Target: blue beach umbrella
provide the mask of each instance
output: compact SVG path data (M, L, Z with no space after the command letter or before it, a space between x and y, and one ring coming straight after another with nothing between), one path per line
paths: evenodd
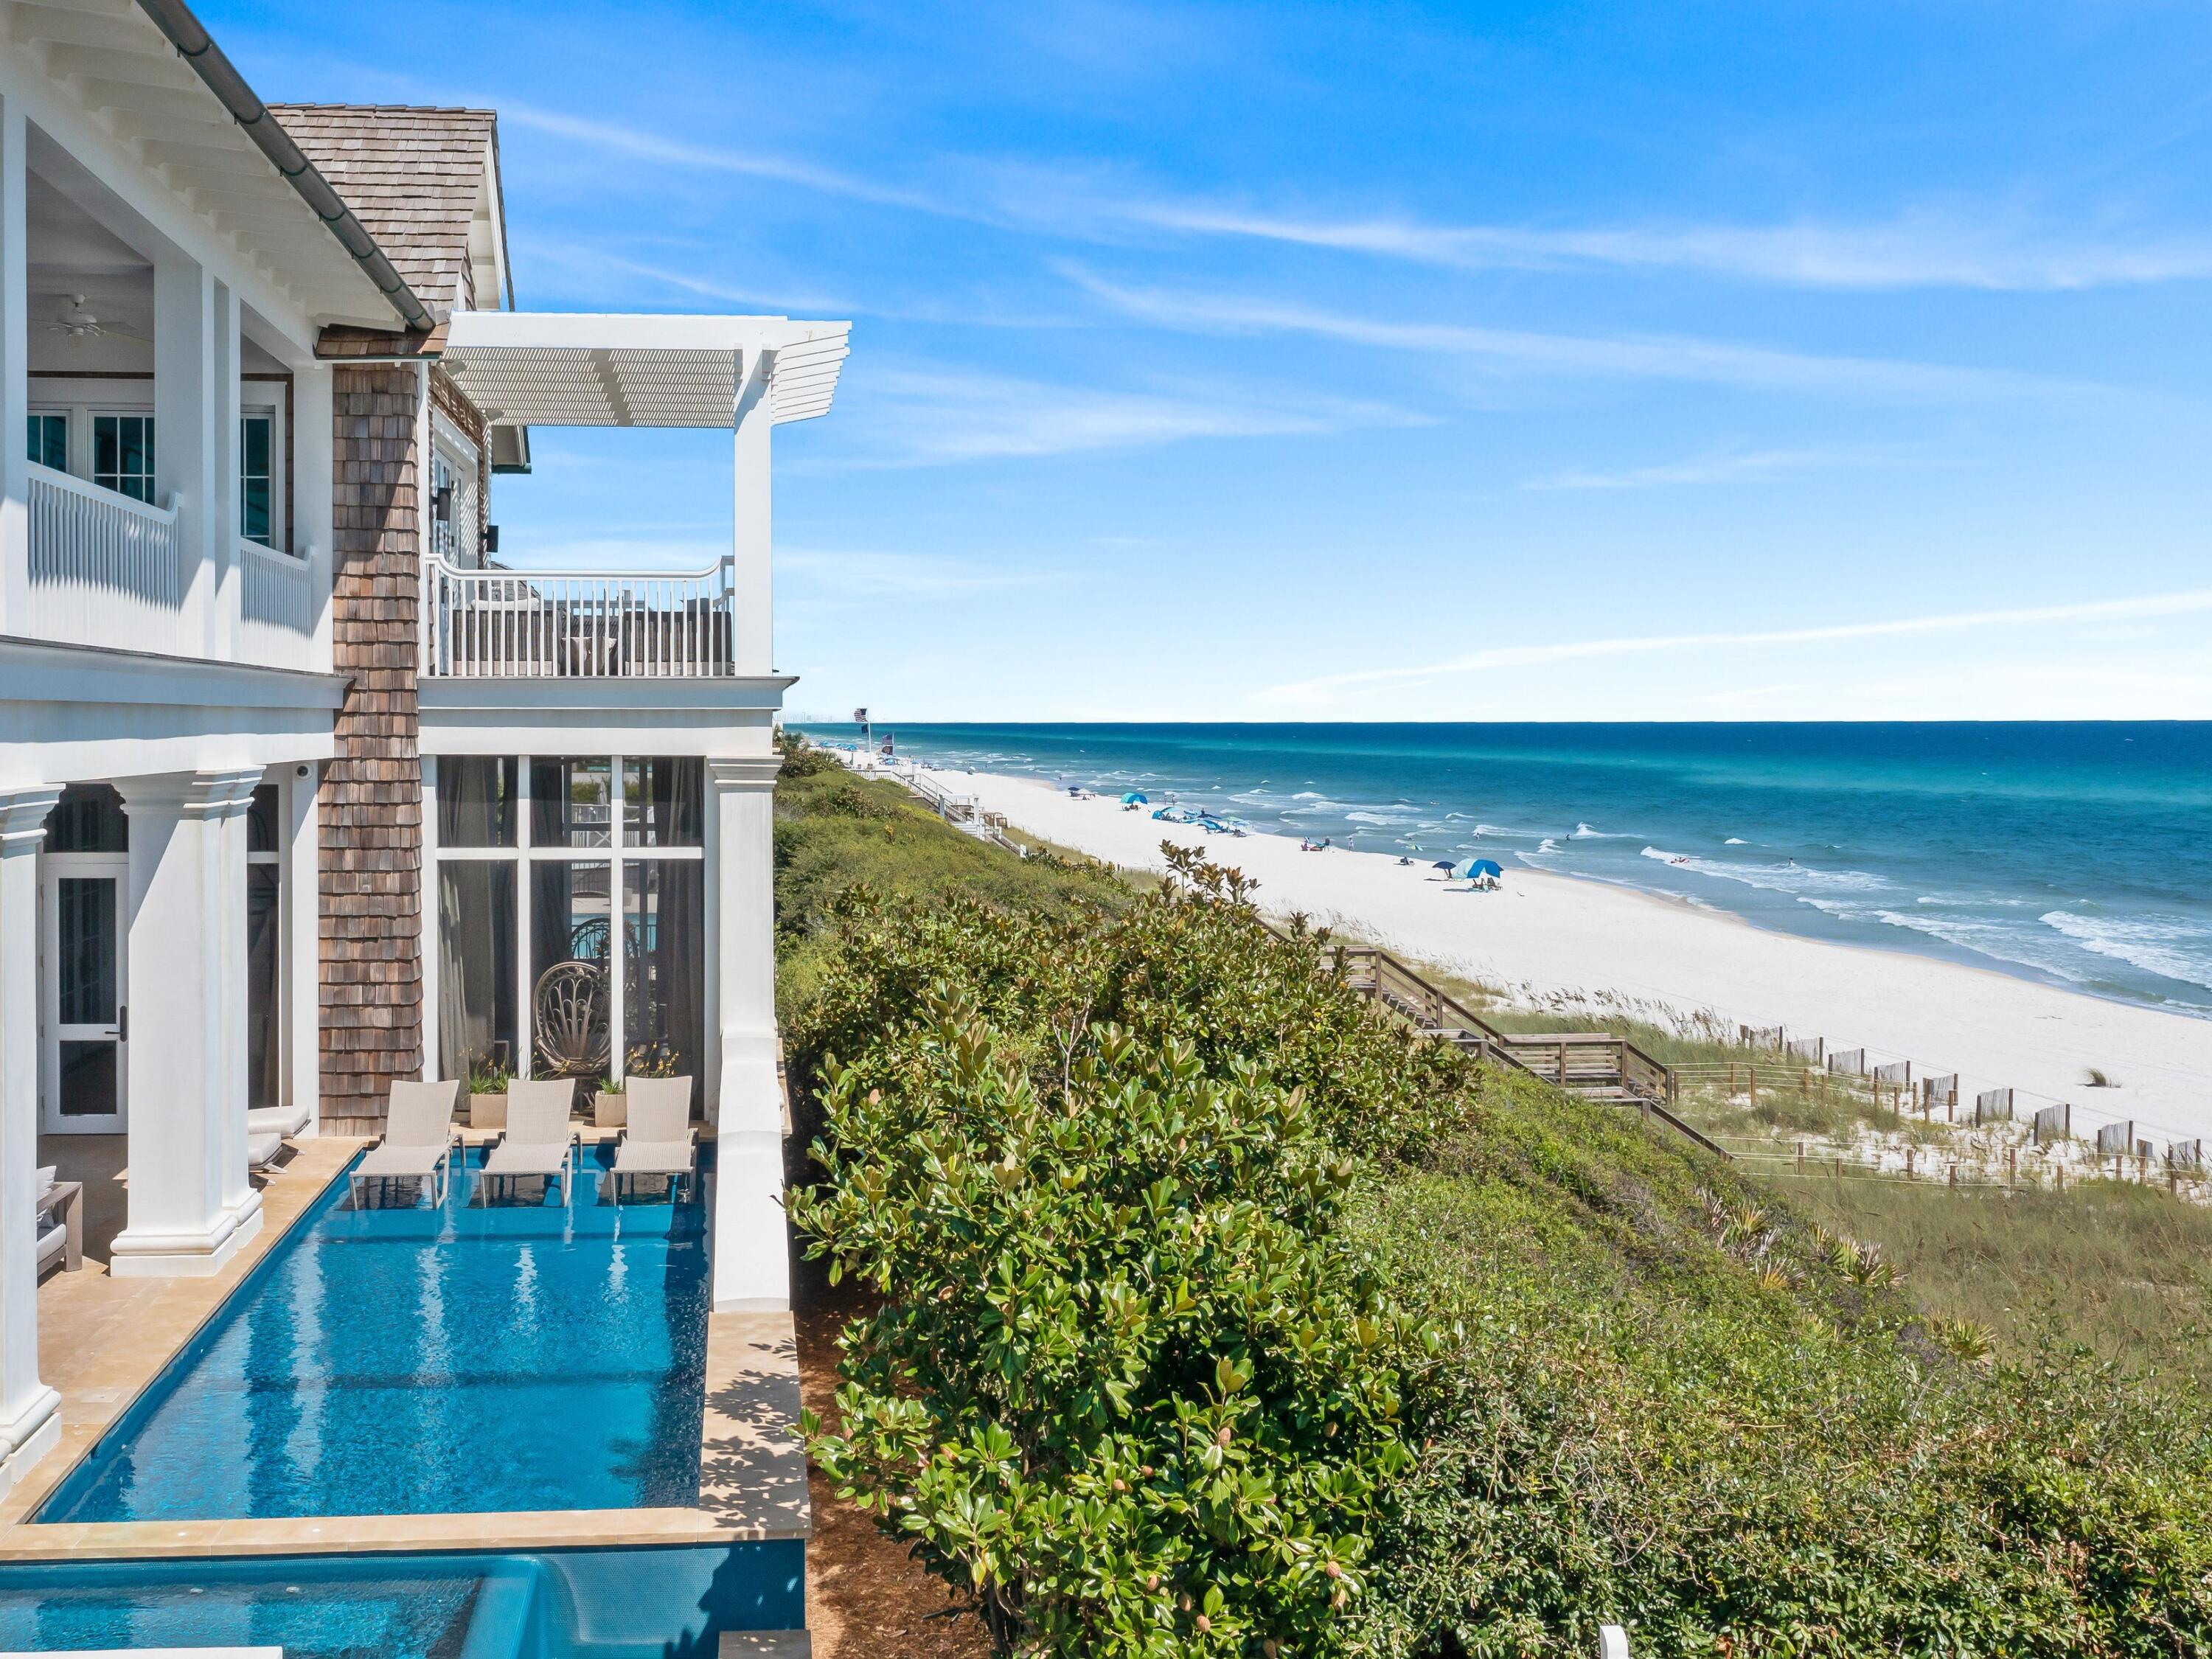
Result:
M1124 793L1121 799L1123 805L1137 805L1148 804L1148 798L1144 793L1133 790Z
M1432 866L1450 872L1454 871L1455 867L1453 862L1449 860L1436 860Z
M1481 876L1502 877L1502 867L1496 862L1487 859L1468 859L1452 866L1450 872L1453 879L1474 879Z

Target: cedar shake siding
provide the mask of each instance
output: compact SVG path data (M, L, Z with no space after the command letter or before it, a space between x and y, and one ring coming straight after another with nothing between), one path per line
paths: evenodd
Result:
M322 1125L335 1133L379 1132L392 1082L420 1075L422 1061L421 921L422 799L417 695L419 562L416 436L420 380L414 366L340 367L334 371L336 516L333 622L334 667L351 678L336 721L336 755L325 774L320 822L320 963Z
M277 104L268 106L280 124L349 206L423 304L438 318L457 307L498 308L503 295L476 295L468 245L471 222L488 190L495 190L496 117L489 111L389 106Z

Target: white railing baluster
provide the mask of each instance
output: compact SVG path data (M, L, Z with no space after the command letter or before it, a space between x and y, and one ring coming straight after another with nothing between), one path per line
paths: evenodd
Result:
M726 675L733 672L726 647L735 592L728 560L700 572L634 573L601 572L532 574L459 568L433 558L425 587L432 612L426 672L442 675L579 678L681 678Z

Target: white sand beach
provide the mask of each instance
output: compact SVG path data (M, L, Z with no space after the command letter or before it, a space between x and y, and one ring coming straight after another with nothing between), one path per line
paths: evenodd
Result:
M935 772L935 781L1034 835L1119 865L1159 869L1162 840L1197 847L1259 879L1261 903L1273 915L1301 911L1411 957L1502 988L1528 1001L1574 994L1663 1018L1663 1011L1707 1012L1726 1024L1784 1025L1793 1036L1826 1036L1832 1047L1865 1047L1874 1060L1913 1060L1915 1075L1958 1071L1964 1091L2008 1085L2043 1103L2072 1102L2076 1127L2130 1117L2152 1140L2212 1136L2212 1022L2083 995L1993 971L1917 956L1826 943L1759 929L1732 916L1598 883L1508 866L1502 890L1481 894L1444 884L1442 872L1376 853L1301 851L1297 841L1259 832L1237 839L1158 822L1110 799L1076 799L1035 780L978 773ZM2086 1087L2091 1066L2118 1080L2117 1087Z

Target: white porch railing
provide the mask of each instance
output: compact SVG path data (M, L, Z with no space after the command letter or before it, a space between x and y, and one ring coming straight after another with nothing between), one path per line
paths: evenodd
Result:
M28 465L28 634L42 639L168 653L179 650L186 583L179 559L176 507L151 506L33 462Z
M692 573L520 571L459 568L434 557L427 561L423 615L423 673L434 675L514 678L698 678L732 676L733 558Z
M241 538L237 545L240 596L239 657L261 665L303 669L313 666L313 641L318 608L313 557L295 557Z

